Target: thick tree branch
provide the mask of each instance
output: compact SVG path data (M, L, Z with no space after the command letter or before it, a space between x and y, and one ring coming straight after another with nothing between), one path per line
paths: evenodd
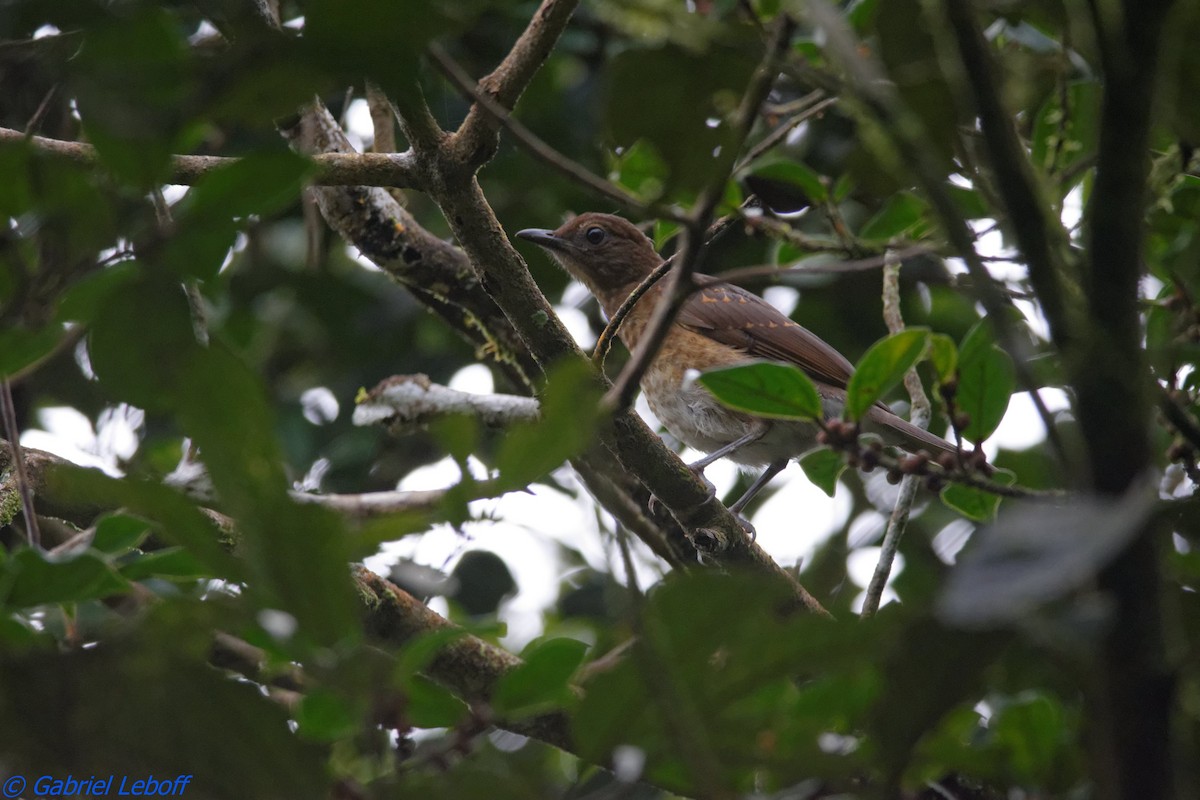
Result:
M394 646L402 646L425 634L456 629L454 625L399 588L364 567L352 568L356 586L366 609L364 623L368 636ZM464 632L439 649L424 671L432 678L471 703L488 703L500 679L523 663L517 656ZM498 726L568 750L572 750L572 740L565 714L551 713L513 721L496 721Z
M311 179L312 184L330 186L372 186L406 188L420 188L413 169L412 153L357 153L348 151L321 153L310 156L317 170ZM35 152L83 166L92 167L100 165L101 161L94 147L89 144L28 135L12 129L0 128L0 143L28 142ZM195 155L174 155L171 160L170 172L164 179L167 184L194 185L211 172L237 163L239 158Z
M429 233L384 189L357 187L313 187L312 191L329 225L393 278L410 288L417 297L479 348L479 357L495 359L518 386L529 386L536 367L509 322L481 285L463 251ZM306 153L349 152L351 148L340 128L324 106L315 106L280 130L296 149Z
M612 200L631 213L641 216L652 216L657 212L670 216L671 209L659 208L647 205L619 186L593 173L585 167L557 151L512 116L504 107L473 85L469 77L453 59L441 48L435 45L429 48L430 55L446 77L466 98L474 102L473 110L482 108L532 156L561 174L607 199Z
M1085 286L1091 327L1081 346L1069 360L1082 430L1087 444L1092 487L1103 495L1123 495L1151 465L1148 418L1150 377L1142 347L1142 327L1138 309L1150 143L1157 74L1170 0L1125 3L1092 5L1104 74L1098 155L1086 237L1090 273ZM1095 683L1090 694L1093 737L1091 756L1099 798L1172 798L1172 677L1166 662L1156 524L1148 524L1128 549L1101 574L1099 585L1115 601L1112 617L1104 637Z
M489 427L502 427L521 422L536 421L539 416L539 404L534 398L500 394L482 395L458 391L431 382L426 375L393 376L383 381L360 400L353 413L353 422L357 425L386 424L393 433L423 425L436 418L452 414L470 415Z
M578 0L543 0L530 22L498 67L478 82L477 96L490 98L501 110L511 110L540 66L550 54L578 4ZM493 156L498 144L498 118L494 109L483 108L477 101L448 143L447 154L456 162L471 170L477 170Z

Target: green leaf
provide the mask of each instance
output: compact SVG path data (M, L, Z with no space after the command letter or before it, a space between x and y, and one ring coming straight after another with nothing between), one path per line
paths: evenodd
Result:
M1019 779L1028 784L1051 783L1063 760L1069 758L1067 738L1070 730L1065 719L1062 706L1051 696L1038 692L1032 692L1019 696L1015 702L1002 705L989 721L988 728L1006 754L1008 762Z
M838 454L828 448L820 448L809 453L799 459L799 463L807 478L830 497L834 496L839 478L846 467L844 459Z
M933 366L940 383L954 376L958 361L958 351L953 339L942 333L931 333L929 343L929 359Z
M104 515L96 524L95 534L91 545L94 549L106 554L120 554L138 546L150 532L151 524L144 519L132 515L115 513Z
M195 625L149 629L141 615L130 634L94 647L60 650L6 651L0 659L0 686L21 686L21 692L6 691L0 701L0 730L21 731L21 737L6 737L6 751L38 774L51 774L64 763L64 731L86 746L71 749L72 771L77 776L117 774L114 795L122 775L161 778L191 776L190 784L176 790L176 794L216 797L248 796L265 800L315 800L329 796L328 751L295 735L288 726L288 714L255 684L233 681L204 661L212 624L195 621ZM179 614L178 606L162 612Z
M355 0L351 7L342 0L315 0L307 4L304 42L312 59L333 74L359 81L365 75L386 90L408 96L416 91L416 79L419 67L418 54L422 53L429 41L453 28L451 15L470 8L471 4L441 4L426 0L395 2L391 0Z
M0 565L0 599L5 607L17 609L52 603L73 603L105 597L124 590L128 585L103 559L91 552L86 552L64 559L25 548L18 551Z
M585 642L565 637L551 639L535 644L523 654L524 662L503 677L498 684L492 700L493 706L499 714L511 718L526 716L569 703L573 696L568 682L582 662L588 646Z
M773 418L810 420L822 418L823 412L821 399L811 379L803 372L794 366L770 362L760 362L707 372L698 379L721 403L735 409Z
M609 174L611 179L645 201L650 202L658 199L663 195L669 172L669 167L659 154L655 146L647 140L640 139L624 149L621 153L610 158ZM659 238L659 225L672 225L673 223L660 223L656 223L655 236L656 247L660 247L662 243Z
M72 61L77 104L88 141L94 145L101 161L117 176L140 187L148 187L165 176L172 151L187 152L188 112L194 108L192 97L196 84L183 31L168 11L149 5L132 6L129 13L114 15L88 30L81 50Z
M811 204L820 204L828 199L829 194L825 184L817 173L802 163L794 160L779 158L769 160L753 169L750 174L757 178L784 183L798 188L804 193Z
M891 196L884 205L863 227L858 233L862 239L887 241L900 236L911 230L922 221L926 205L916 196L907 192L901 192Z
M222 534L219 528L189 500L174 490L156 482L112 478L98 471L69 465L59 465L47 472L46 481L53 494L63 502L94 506L106 504L122 506L155 523L162 538L184 546L204 567L207 575L232 581L244 580L244 566L221 547Z
M297 723L299 733L310 740L323 741L332 741L353 735L360 726L360 716L342 695L322 687L316 687L306 691L296 709L295 719Z
M412 725L422 728L452 727L466 716L469 710L467 705L445 688L420 675L412 675L404 687L406 701L405 710L405 717Z
M847 386L846 407L845 414L849 420L858 420L893 387L902 380L906 371L917 363L924 352L929 340L929 330L922 328L910 328L889 336L875 343L860 360Z
M51 324L35 331L22 330L14 327L0 330L0 377L7 377L17 373L44 358L56 348L66 333L61 325Z
M94 319L110 296L138 274L138 266L131 260L116 263L90 274L70 287L64 294L59 305L57 317L60 321L74 321L89 322Z
M1010 357L993 343L988 323L984 320L978 323L965 337L959 350L956 402L958 408L969 416L970 422L963 432L965 437L976 443L986 440L1002 421L1015 387L1015 370Z
M870 716L872 739L880 749L880 757L889 777L897 777L908 763L912 749L946 713L959 703L966 701L974 702L983 687L983 671L1001 655L1010 638L1007 634L966 632L954 630L932 619L920 617L905 628L883 661L882 670L887 677L882 694L873 705Z
M605 120L613 145L629 147L640 139L648 141L668 165L665 190L697 190L705 184L715 165L714 150L732 145L731 128L723 121L737 102L728 102L741 94L759 56L756 35L747 26L728 26L722 31L728 41L705 52L694 52L673 43L654 49L626 48L609 60ZM708 122L713 119L721 121L713 127Z
M580 360L571 360L552 369L541 399L541 419L536 422L514 426L504 439L496 459L496 466L505 485L513 488L522 487L542 476L584 450L590 442L597 417L601 393L590 364Z
M442 649L452 642L467 635L467 631L459 627L448 627L438 630L430 631L419 635L406 643L402 649L397 660L396 673L401 683L422 670L433 660Z
M298 201L303 182L312 171L311 162L282 147L276 150L265 150L239 159L231 164L209 172L189 191L177 209L177 215L183 215L180 221L199 220L223 220L255 214L265 215L277 212Z
M101 384L113 394L145 408L173 414L200 449L209 474L229 514L237 520L241 554L250 569L249 593L261 607L283 609L295 616L308 640L331 644L353 637L359 626L346 565L349 540L338 516L323 508L297 505L287 494L289 485L275 433L275 421L258 376L216 338L204 348L196 340L187 304L179 285L165 274L146 273L111 298L91 328L91 361ZM194 540L188 548L198 554Z
M205 577L207 572L199 560L189 552L181 548L174 547L143 554L119 568L121 573L128 580L137 581L153 578L180 580L192 580Z
M944 487L940 494L942 500L947 506L969 518L978 521L986 521L992 519L995 515L1001 499L1000 495L977 488L957 483L953 483ZM994 481L1003 485L1011 485L1015 480L1015 475L1004 470L999 470L990 478Z

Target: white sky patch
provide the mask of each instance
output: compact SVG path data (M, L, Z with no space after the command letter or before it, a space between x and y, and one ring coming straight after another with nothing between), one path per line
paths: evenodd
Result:
M935 535L932 541L932 547L935 554L945 563L952 566L956 561L957 555L975 530L975 524L965 519L958 519L950 522Z
M1083 209L1082 194L1083 190L1082 183L1070 191L1064 200L1061 216L1062 224L1069 229L1073 229L1080 224L1083 214Z
M348 138L356 145L356 149L362 150L374 142L374 128L368 102L362 98L352 100L345 113L346 130Z
M131 457L136 451L139 441L138 433L144 422L144 414L138 409L122 404L105 409L100 415L98 432L89 418L74 408L59 406L42 409L37 413L41 428L32 428L23 432L20 439L23 446L46 451L82 466L99 468L107 474L117 476L122 474L117 460Z
M769 286L763 292L763 299L783 314L789 316L795 309L800 299L800 292L795 288L783 286Z
M476 363L467 366L457 371L446 384L449 388L459 391L480 394L491 394L494 390L494 382L490 370L482 364Z
M586 314L581 309L565 306L557 306L554 310L576 343L582 349L590 351L595 345L599 335L593 330Z
M573 280L566 287L563 292L561 300L561 305L570 308L581 309L592 297L588 289L580 282Z
M172 206L179 202L188 192L190 188L189 186L171 184L161 187L164 200L167 204Z
M877 543L882 537L886 528L887 518L877 510L871 509L859 514L850 525L847 535L847 543L850 548L856 548Z
M756 529L758 544L780 563L786 565L809 561L815 549L846 523L852 504L849 491L839 483L834 497L830 498L806 478L799 466L793 463L775 479L776 492L763 502L751 520Z
M373 271L382 271L381 268L363 254L357 247L347 244L345 247L345 251L348 257L360 266Z
M314 425L325 425L337 420L340 406L334 393L327 387L321 386L310 388L301 394L300 401L304 418Z
M1014 450L1023 450L1035 446L1044 440L1046 436L1045 429L1028 392L1017 392L1012 395L1006 414L993 436L985 444L985 449L991 458L999 447ZM1052 388L1043 388L1039 392L1043 402L1052 415L1056 412L1069 408L1068 396L1063 390Z
M865 547L850 552L847 556L847 574L851 581L864 590L868 585L879 560L881 547ZM904 557L898 553L895 558L888 580L887 586L883 592L880 605L884 605L897 599L896 593L891 589L891 585L904 568ZM852 608L856 613L861 611L865 598L865 591L858 594L852 604Z

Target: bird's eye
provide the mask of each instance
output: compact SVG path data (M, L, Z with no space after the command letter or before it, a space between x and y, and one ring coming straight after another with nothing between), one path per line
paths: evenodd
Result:
M599 227L591 227L585 232L585 237L590 244L597 245L604 241L606 234L605 230Z

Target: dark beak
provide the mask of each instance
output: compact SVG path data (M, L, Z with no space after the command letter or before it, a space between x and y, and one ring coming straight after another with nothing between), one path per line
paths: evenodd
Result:
M553 231L546 229L540 229L533 228L517 231L516 236L553 251L561 251L568 248L568 243L555 235Z

